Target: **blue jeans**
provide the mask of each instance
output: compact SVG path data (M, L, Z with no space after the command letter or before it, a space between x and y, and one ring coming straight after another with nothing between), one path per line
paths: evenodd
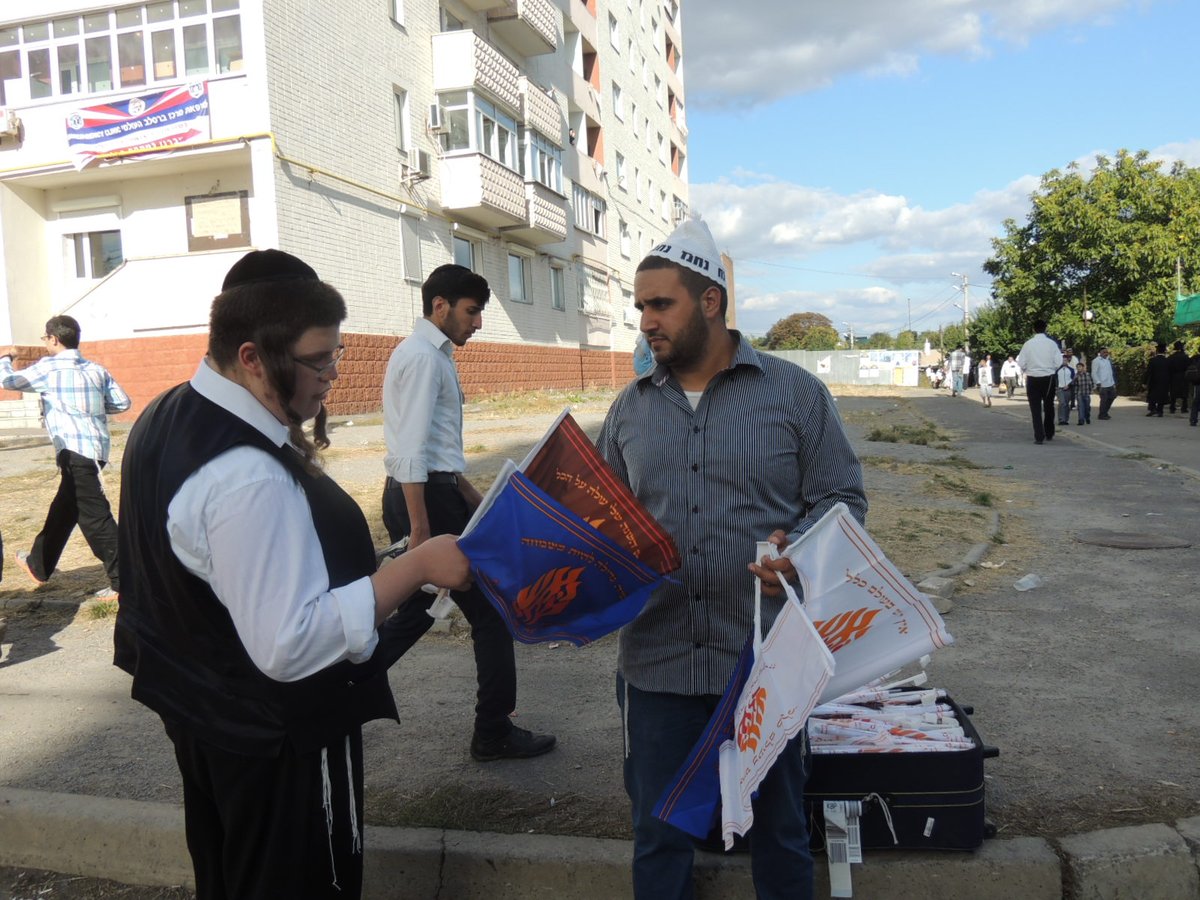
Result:
M1057 388L1058 404L1058 424L1069 424L1070 406L1072 393L1070 389Z
M692 876L694 845L690 835L652 815L654 807L704 729L720 698L717 694L692 696L642 691L628 685L618 673L616 694L623 713L625 741L624 783L631 800L634 835L633 885L636 900L692 900L694 894ZM813 866L802 794L812 765L806 737L798 736L789 743L760 786L759 796L753 801L754 823L748 835L753 880L758 900L810 900L813 896Z
M1078 410L1077 414L1078 424L1090 423L1091 395L1080 392L1077 399L1078 405Z
M952 375L952 393L957 394L961 394L964 389L964 376L962 372L954 372Z

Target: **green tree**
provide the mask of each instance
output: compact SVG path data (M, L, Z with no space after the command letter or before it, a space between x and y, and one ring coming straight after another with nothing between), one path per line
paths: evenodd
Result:
M889 332L878 331L873 333L865 339L861 339L857 341L857 347L865 349L894 349L895 345L895 341Z
M1046 173L1031 198L1031 209L1022 225L1011 219L1004 222L1005 236L993 240L994 254L983 267L993 278L994 298L1001 309L976 326L988 328L988 341L1008 342L1029 337L1034 320L1045 319L1052 334L1091 356L1100 345L1124 346L1174 338L1175 267L1177 258L1191 264L1183 293L1200 291L1200 170L1176 162L1167 172L1144 151L1120 151L1114 159L1100 156L1090 174L1073 165ZM1084 310L1091 310L1094 318L1085 321Z
M778 321L768 330L765 340L765 348L771 350L789 350L793 349L814 350L832 349L836 346L838 335L831 322L826 316L812 312L802 312L790 315Z
M911 330L901 330L893 341L892 347L895 349L906 350L921 349L923 345L916 332Z

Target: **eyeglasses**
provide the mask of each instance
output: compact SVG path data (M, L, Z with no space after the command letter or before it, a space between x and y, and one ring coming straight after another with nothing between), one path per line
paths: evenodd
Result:
M313 371L319 376L325 376L335 368L343 357L345 353L345 347L339 344L334 350L330 358L326 361L322 363L317 363L298 357L292 357L293 361Z

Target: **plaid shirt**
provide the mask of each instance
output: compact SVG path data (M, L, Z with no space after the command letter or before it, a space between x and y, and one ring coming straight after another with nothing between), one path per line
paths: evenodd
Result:
M1076 396L1083 395L1090 395L1095 389L1095 382L1091 375L1086 373L1076 375L1074 382L1074 388Z
M130 409L131 401L105 368L82 358L76 348L39 360L27 368L13 372L11 357L0 357L0 388L40 394L43 418L56 450L67 449L91 459L106 463L111 449L106 416Z

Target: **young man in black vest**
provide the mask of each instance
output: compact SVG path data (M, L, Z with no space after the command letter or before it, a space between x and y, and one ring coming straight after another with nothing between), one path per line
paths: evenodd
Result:
M377 571L370 531L358 505L320 470L316 449L326 445L323 402L337 376L345 302L309 266L287 253L253 251L232 267L211 310L209 352L192 379L157 398L133 427L124 456L119 531L122 593L115 634L115 663L133 676L132 696L159 714L175 747L184 788L186 833L200 900L289 897L358 898L362 882L362 722L397 717L385 667L374 660L378 625L423 582L458 588L469 582L469 566L451 537L437 538ZM301 427L315 418L314 441Z

